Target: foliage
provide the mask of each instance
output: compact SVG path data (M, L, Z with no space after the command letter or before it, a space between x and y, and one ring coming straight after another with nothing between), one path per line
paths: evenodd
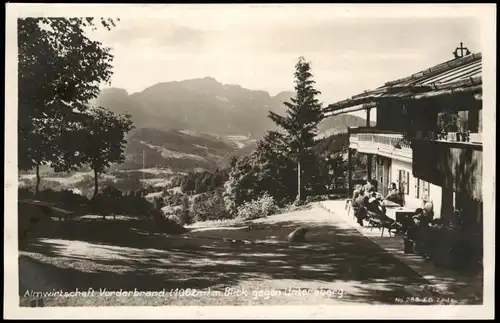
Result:
M70 190L64 190L56 191L51 189L41 190L36 197L36 198L46 202L53 203L61 207L76 211L83 207L87 211L105 215L114 214L118 214L140 216L147 216L153 208L153 205L146 200L141 194L134 193L125 194L116 188L110 187L105 187L97 196L94 202L85 196L75 193ZM19 188L19 199L35 199L35 192L31 188Z
M70 130L81 122L81 114L88 109L87 102L97 97L100 84L110 80L113 56L110 54L110 50L97 41L90 40L85 33L86 28L97 28L98 22L92 18L30 18L18 18L18 127L19 131L18 140L19 169L24 170L36 167L37 172L40 165L51 164L59 170L69 170L79 163L79 159L75 158L75 151L70 149L74 132ZM101 19L100 23L107 29L115 25L113 19Z
M237 213L237 208L246 202L256 199L266 193L273 197L277 204L281 207L292 202L295 198L297 190L297 164L285 154L286 144L281 133L269 132L258 144L256 149L250 154L233 161L229 179L225 186L225 198L227 208L233 213ZM344 137L334 134L333 138L338 137L340 142L332 145L325 145L324 141L317 144L310 154L304 154L304 163L307 167L303 175L303 181L306 182L305 189L310 195L326 194L329 186L340 178L347 178L347 161L344 155L346 148ZM337 140L329 140L333 143Z
M187 197L183 194L178 192L167 191L164 191L163 195L164 197L165 204L168 205L172 206L181 205L183 202L184 197Z
M180 219L183 225L184 224L190 224L194 221L193 220L191 216L189 205L189 198L185 196L184 197L182 200L182 207L180 210Z
M116 115L110 111L100 107L96 107L91 109L89 116L91 117L84 123L84 127L78 131L77 137L82 145L81 160L84 164L89 164L93 169L95 176L95 196L98 191L98 174L103 173L105 168L109 167L111 163L119 163L125 161L124 150L126 142L125 135L134 127L129 115L124 114L120 115Z
M178 186L180 186L183 192L190 193L199 194L214 190L224 185L228 178L228 171L216 169L215 171L211 172L212 171L196 172L191 172L184 176L177 179Z
M230 171L229 178L225 185L225 190L224 197L226 202L226 206L231 213L236 214L237 208L245 203L256 199L266 193L272 196L280 205L293 198L296 191L297 183L295 180L296 170L296 166L294 162L283 153L285 145L282 141L282 135L276 132L268 132L261 141L259 141L256 148L251 154L241 157L233 162L233 166Z
M130 177L131 178L114 179L103 177L102 174L99 174L99 180L101 184L98 190L98 192L109 186L117 189L126 193L139 190L144 189L143 185L138 178ZM95 189L95 181L94 177L89 175L85 175L81 180L68 186L81 190L82 194L88 196L93 196ZM42 183L46 182L44 180Z
M246 220L250 220L268 216L277 213L278 209L279 209L274 200L273 197L268 194L265 194L259 198L245 203L238 208L237 216L241 219Z
M455 131L460 126L463 121L462 120L458 114L458 112L448 111L444 111L438 114L438 125L441 130L445 132Z
M202 198L194 201L190 212L190 217L193 222L212 220L230 219L232 216L227 210L225 204L222 193L221 189L205 194Z
M63 185L57 181L49 180L41 180L38 186L38 191L46 190L60 191L66 188ZM37 181L36 179L24 179L20 185L20 187L26 188L27 190L31 190L34 192L36 191Z
M74 212L78 214L97 214L101 215L105 218L111 215L123 215L135 217L139 220L154 220L153 230L161 232L180 233L185 232L185 229L164 218L162 212L156 209L153 204L148 202L140 191L126 194L112 187L107 187L93 200L81 195L76 194L69 190L58 191L48 190L44 190L40 191L36 198ZM18 191L19 199L35 199L35 194L33 190L26 188L20 188Z

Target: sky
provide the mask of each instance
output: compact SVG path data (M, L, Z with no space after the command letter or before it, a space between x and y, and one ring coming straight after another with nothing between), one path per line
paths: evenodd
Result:
M237 84L248 89L268 91L272 95L293 89L294 66L300 56L310 61L317 89L321 92L320 100L327 105L381 85L385 82L404 77L453 58L452 53L461 42L473 52L480 52L480 22L475 18L459 16L441 17L386 17L366 15L362 17L343 17L314 10L247 10L243 16L240 11L208 10L187 10L180 14L120 17L117 27L110 31L100 30L91 35L111 48L114 55L112 86L126 89L130 93L141 91L156 83L182 80L210 76L224 84Z

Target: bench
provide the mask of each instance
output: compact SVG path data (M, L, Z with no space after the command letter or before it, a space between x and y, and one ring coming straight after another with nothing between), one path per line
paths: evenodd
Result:
M74 217L74 212L57 207L52 207L52 211L55 211L59 220L59 221L63 221L70 220Z

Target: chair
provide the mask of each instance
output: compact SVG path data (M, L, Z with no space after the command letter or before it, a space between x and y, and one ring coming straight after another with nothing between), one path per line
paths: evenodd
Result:
M386 228L390 238L392 233L391 230L395 230L396 232L394 234L398 231L399 227L397 223L391 219L385 219L378 214L368 211L368 220L370 227L370 231L372 231L374 227L378 228L381 232L381 236L383 236Z
M345 210L347 210L347 215L349 216L352 206L352 199L346 199Z

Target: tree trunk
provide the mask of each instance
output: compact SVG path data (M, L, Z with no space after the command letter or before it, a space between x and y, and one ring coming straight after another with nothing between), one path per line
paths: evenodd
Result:
M302 197L301 190L301 163L299 158L298 162L297 167L298 165L297 178L297 184L298 182L297 191L297 196L296 200L299 202L301 202Z
M97 170L94 169L94 189L93 198L92 197L93 201L96 197L98 192L98 174Z
M39 164L37 164L36 167L36 180L35 195L36 197L39 193L39 188L41 180L40 175L39 168Z

